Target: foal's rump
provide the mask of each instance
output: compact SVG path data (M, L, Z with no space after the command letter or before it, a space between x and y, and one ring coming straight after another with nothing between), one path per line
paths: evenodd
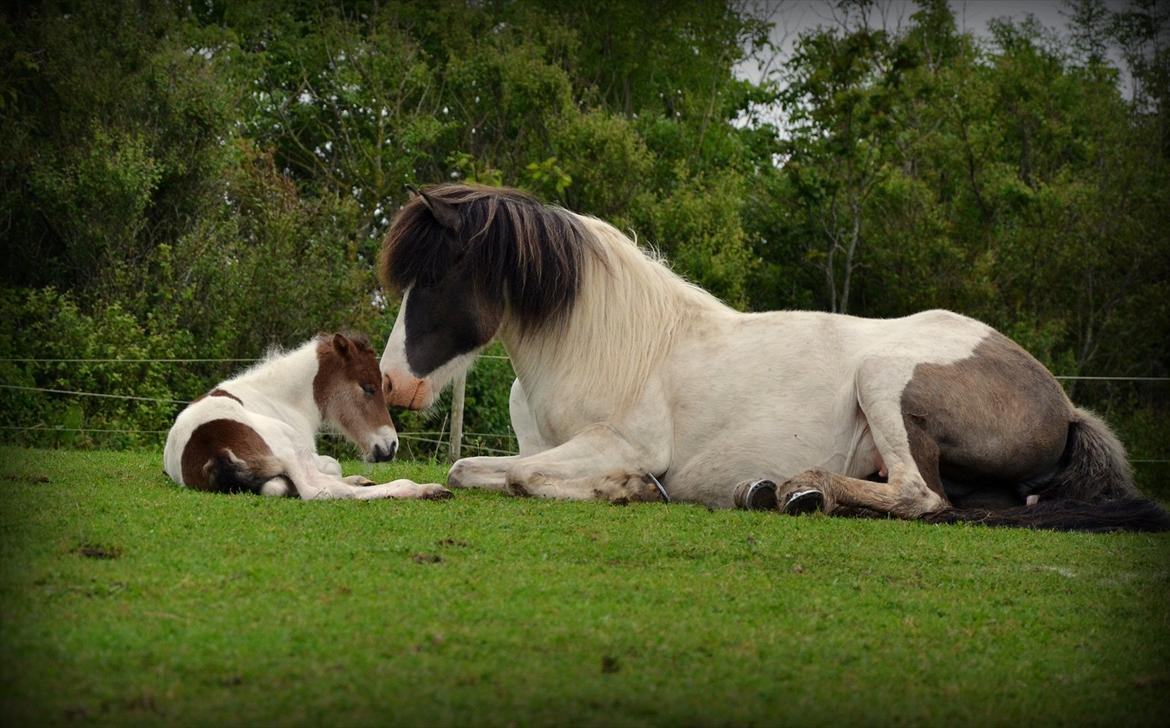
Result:
M199 490L218 492L260 492L269 481L280 476L287 476L285 465L274 454L262 437L249 425L233 419L221 418L202 423L193 430L183 449L181 458L182 482L185 486Z

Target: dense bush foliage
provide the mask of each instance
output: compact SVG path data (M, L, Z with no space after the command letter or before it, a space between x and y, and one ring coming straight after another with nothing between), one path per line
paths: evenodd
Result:
M1170 142L1168 14L1164 3L1136 0L1118 10L1100 0L1069 2L1069 27L1052 31L1032 22L993 21L986 36L959 32L946 1L928 0L898 29L880 27L869 1L841 2L835 25L807 31L773 73L752 84L732 71L748 54L769 55L768 25L734 4L515 0L495 2L134 2L33 4L0 17L0 242L4 250L0 354L5 384L184 400L197 395L234 368L232 362L134 364L12 361L23 358L254 358L272 344L292 345L320 330L353 328L384 338L396 305L379 294L370 268L383 233L410 185L457 179L525 187L551 202L608 219L666 255L678 271L741 309L813 308L884 317L943 306L982 318L1013 336L1060 374L1167 375L1166 331L1170 330ZM159 434L96 430L166 430L176 408L172 403L57 396L0 389L6 427L68 427L55 441L123 445L159 441ZM466 429L472 432L507 432L507 362L487 359L470 378ZM1136 390L1083 389L1078 394L1134 424L1136 442L1164 417L1166 394L1154 386ZM440 407L427 415L401 415L404 430L435 432L448 427ZM6 428L4 438L43 442L42 435Z

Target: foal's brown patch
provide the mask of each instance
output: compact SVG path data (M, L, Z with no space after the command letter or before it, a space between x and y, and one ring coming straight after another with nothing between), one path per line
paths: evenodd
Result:
M199 425L192 433L183 451L180 463L184 485L199 490L228 490L223 484L214 484L206 467L209 462L222 456L227 449L237 458L259 470L259 464L268 460L273 454L268 445L258 433L246 424L231 419L215 419Z
M208 397L225 397L234 400L239 404L243 405L242 401L236 396L220 388L216 388L208 393L201 395L191 402L193 404L202 400Z
M1053 472L1065 450L1072 408L1061 386L1041 363L1008 338L991 331L968 358L947 365L919 364L902 394L901 407L915 460L930 488L940 488L940 479L984 488L1014 484Z
M376 356L364 336L335 334L320 337L317 347L318 370L313 381L313 394L315 403L323 416L334 420L355 441L361 440L364 433L377 430L381 426L392 426L383 394L382 377Z
M223 389L218 388L210 392L209 396L216 397L225 397L234 400L238 403L242 405L242 401L239 398Z

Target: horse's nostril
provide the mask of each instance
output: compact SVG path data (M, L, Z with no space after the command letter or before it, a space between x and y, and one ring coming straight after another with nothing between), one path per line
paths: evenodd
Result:
M394 442L389 446L387 460L391 460L395 457L397 450L398 446L398 442Z
M387 374L383 374L383 381L382 385L384 396L389 396L393 389L393 383L391 377Z

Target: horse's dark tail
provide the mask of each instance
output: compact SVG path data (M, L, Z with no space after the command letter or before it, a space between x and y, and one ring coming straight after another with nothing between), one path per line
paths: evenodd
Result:
M1021 496L1036 495L1040 500L1034 505L995 510L972 508L953 508L925 515L923 519L933 523L971 522L983 525L1097 532L1106 531L1170 531L1170 515L1156 503L1144 497L1134 484L1131 470L1123 445L1104 421L1088 410L1074 409L1065 451L1057 472L1047 481L1021 493Z
M1065 452L1055 476L1036 491L1041 496L1094 502L1110 499L1141 498L1141 492L1134 486L1132 471L1123 445L1107 424L1092 412L1079 408L1073 410Z
M284 466L278 458L270 455L257 457L246 460L239 458L229 448L222 448L203 465L203 472L211 490L233 493L242 492L259 493L263 485L274 478L286 475Z
M1041 501L1032 506L1023 506L997 510L970 508L952 508L924 515L922 520L932 523L971 523L992 526L1092 532L1125 531L1157 532L1170 530L1170 515L1155 502L1142 498L1120 498L1093 502L1066 499L1060 500Z

